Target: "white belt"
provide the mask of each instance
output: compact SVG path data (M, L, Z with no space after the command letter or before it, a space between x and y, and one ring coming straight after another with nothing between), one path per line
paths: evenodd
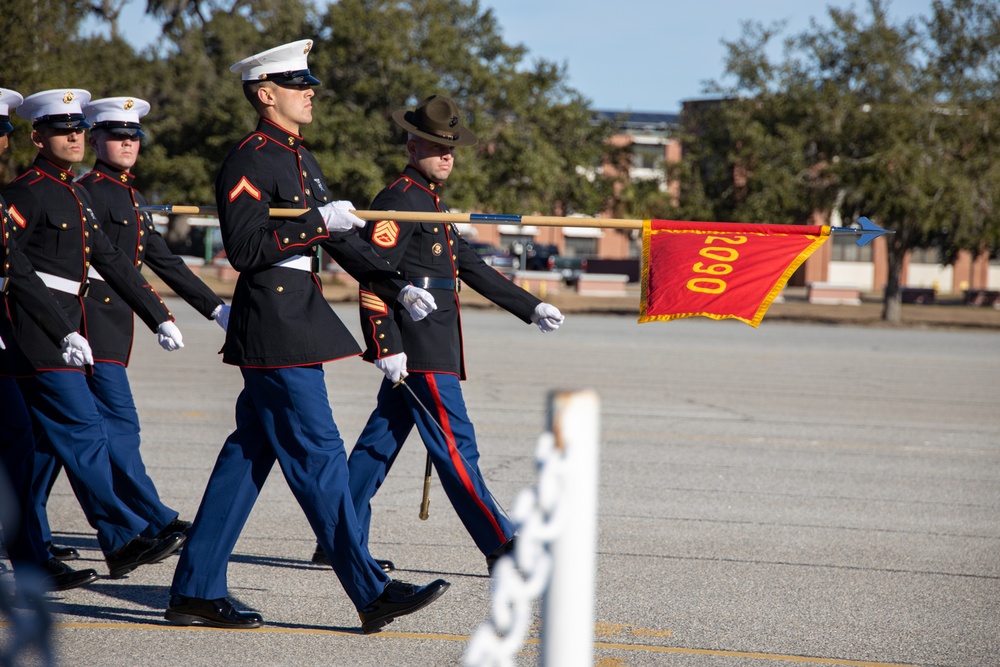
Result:
M312 272L313 258L309 256L300 255L277 262L273 266L299 270Z
M75 295L80 295L82 283L39 271L35 273L40 277L47 287L54 290Z
M103 277L92 265L88 270L88 278L98 280L104 281Z

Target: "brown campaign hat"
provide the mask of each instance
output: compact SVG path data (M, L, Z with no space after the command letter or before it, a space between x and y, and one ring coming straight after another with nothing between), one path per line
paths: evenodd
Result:
M441 144L452 146L471 146L476 144L478 139L471 131L462 126L458 107L452 99L443 96L432 95L421 102L414 110L404 109L393 112L392 117L395 122L411 133Z

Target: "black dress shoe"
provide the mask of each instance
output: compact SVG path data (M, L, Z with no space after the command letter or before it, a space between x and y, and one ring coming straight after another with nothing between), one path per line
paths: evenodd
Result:
M190 625L201 624L212 627L232 629L251 629L261 627L264 623L262 616L258 613L237 611L229 600L224 598L210 600L177 595L173 595L170 600L170 604L163 617L175 624L182 625Z
M42 583L46 590L53 591L63 591L87 585L97 580L98 575L95 569L74 570L56 558L52 558L40 565L45 575Z
M45 545L50 554L55 558L61 561L77 560L80 556L79 552L74 548L70 547L56 546L51 542L47 542Z
M322 547L318 543L311 559L311 563L329 566L330 563ZM389 560L385 560L375 559L375 561L383 572L388 573L393 571L396 569L394 563Z
M391 622L394 618L414 612L428 605L442 595L450 585L447 581L438 579L425 586L418 586L394 580L390 581L378 598L361 610L359 614L362 624L362 633L367 634L374 632Z
M492 575L495 564L501 557L508 553L513 551L516 547L516 536L514 536L485 558L486 560L489 574Z
M158 540L162 539L174 533L180 533L186 536L192 524L191 522L182 520L178 518L172 521L163 528L153 539Z
M135 537L122 547L107 555L106 559L112 579L113 578L121 577L141 565L160 562L181 547L186 539L182 533L175 533L159 540L142 537Z

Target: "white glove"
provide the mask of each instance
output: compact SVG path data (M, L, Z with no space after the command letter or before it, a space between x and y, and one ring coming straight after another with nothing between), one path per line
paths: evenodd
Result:
M212 312L211 316L224 331L227 331L230 310L230 306L225 304L221 304Z
M91 348L87 340L77 332L69 333L61 342L62 348L62 357L65 363L78 367L82 367L87 364L93 365L94 361Z
M158 326L158 341L161 347L168 351L173 351L184 347L182 334L178 327L171 321L165 321Z
M536 324L543 333L554 331L559 328L565 318L557 308L550 304L544 302L537 305L531 317L531 321Z
M406 368L406 356L404 352L386 357L374 360L375 366L380 369L391 382L397 383L408 375Z
M427 291L421 288L411 285L407 285L400 292L397 299L404 307L408 312L414 321L418 321L424 318L437 308L436 303L432 295Z
M355 208L353 204L349 201L344 200L342 201L334 201L324 205L318 209L322 215L328 231L349 231L354 228L363 228L366 222L352 213Z

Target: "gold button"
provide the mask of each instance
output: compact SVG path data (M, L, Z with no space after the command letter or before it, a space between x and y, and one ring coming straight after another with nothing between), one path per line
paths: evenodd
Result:
M142 251L143 250L143 246L141 245L139 245L138 248L139 251Z
M88 261L86 262L85 263L85 267L88 268L90 267L90 262Z
M381 325L382 321L380 320L376 320L375 323L377 325Z
M89 231L85 231L84 234L85 237L89 237Z
M434 227L433 230L434 233L436 233L440 230L439 229L438 227Z
M316 229L317 233L322 233L323 229L322 227L319 227Z
M137 267L141 265L142 263L142 261L140 260L136 262L136 265Z
M382 348L382 353L387 353L388 351L388 349L386 348Z
M300 197L297 195L293 197L293 201L299 201Z
M276 289L277 292L282 293L284 288L282 287L284 286L278 286Z
M97 229L98 227L97 223L96 225L95 223L93 226L94 229Z
M311 193L310 189L308 188L305 189L305 194L308 195L312 194Z
M104 300L105 303L109 303L110 302L110 298L109 297L105 297Z
M127 220L123 220L122 223L124 225L128 225L128 221Z
M306 171L302 171L302 175L303 177L307 177L307 173Z
M85 253L89 253L90 251L89 245L88 247L85 247Z
M454 240L450 240L449 243L449 245L454 245Z
M289 238L285 237L287 238L283 238L282 242L286 244L289 243Z
M62 223L61 227L65 229L66 227L67 229L67 223Z
M378 338L381 339L382 339L386 336L383 334L379 334Z
M300 239L305 239L307 236L308 235L304 232L300 233Z
M452 255L452 259L455 260L457 260L457 256L456 255Z

